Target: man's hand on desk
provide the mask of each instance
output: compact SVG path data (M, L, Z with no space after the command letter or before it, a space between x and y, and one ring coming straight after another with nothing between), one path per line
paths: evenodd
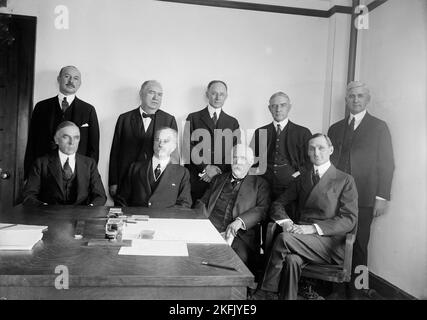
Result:
M116 195L117 191L117 189L118 185L112 185L110 186L109 187L109 192L112 197L114 197Z

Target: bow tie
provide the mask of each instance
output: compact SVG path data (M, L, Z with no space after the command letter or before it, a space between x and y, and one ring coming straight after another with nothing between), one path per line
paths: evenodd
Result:
M235 178L232 174L231 178L231 182L233 185L237 183L239 183L244 179L242 178Z
M142 114L143 118L149 118L153 119L155 116L155 114L150 114L144 113Z

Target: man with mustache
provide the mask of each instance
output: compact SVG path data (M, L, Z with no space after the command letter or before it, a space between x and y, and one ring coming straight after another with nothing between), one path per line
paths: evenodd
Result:
M311 135L310 130L305 127L296 124L290 121L288 116L292 106L288 95L283 92L276 92L270 98L268 108L273 118L273 122L257 129L251 141L251 145L255 152L255 157L260 157L260 162L263 158L267 163L267 167L266 171L262 176L269 182L273 201L285 191L294 178L298 176L301 169L309 160L307 154L307 142ZM260 139L260 133L263 129L266 134L266 141Z
M247 175L254 161L253 149L242 144L237 144L232 150L232 172L223 173L214 177L208 189L202 198L200 198L194 208L208 217L219 232L223 233L226 240L252 272L255 273L257 261L259 257L259 250L260 238L258 224L264 220L270 205L269 188L268 184L263 178L256 175Z
M36 158L40 157L53 151L56 147L54 140L55 131L58 125L64 121L71 121L77 125L80 131L80 143L77 151L79 154L93 158L97 164L99 157L99 137L100 139L98 119L95 108L90 104L78 98L76 94L81 85L82 79L80 71L74 66L65 66L60 70L57 80L59 87L59 92L57 96L38 102L33 110L31 118L24 163L24 172L25 178L27 178L31 167Z
M127 174L131 163L138 161L148 161L152 158L154 151L153 149L154 135L160 128L167 127L177 130L177 124L174 116L160 109L163 95L163 90L161 85L158 81L152 80L144 82L141 86L140 93L141 104L137 108L120 115L117 121L114 134L110 155L109 170L109 192L114 199L119 192L124 178ZM173 163L179 163L178 151L176 149L171 156Z

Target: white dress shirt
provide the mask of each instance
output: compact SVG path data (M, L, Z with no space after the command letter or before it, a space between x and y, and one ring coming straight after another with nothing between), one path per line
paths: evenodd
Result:
M354 115L350 113L349 120L348 119L348 123L349 125L354 117L355 120L354 129L355 131L360 124L366 114L366 108L365 110Z
M69 155L65 154L58 149L58 152L61 164L61 168L64 168L64 165L67 159L69 159L69 164L73 173L75 172L76 154Z
M169 157L165 159L160 159L155 156L153 156L152 159L152 165L153 175L155 178L155 171L156 167L160 164L160 170L161 172L159 178L163 172L166 168L170 161L170 157Z
M278 121L273 120L273 124L275 128L276 132L277 130L277 125L280 124L281 131L285 130L284 129L288 123L289 122L288 118L285 119L280 122L276 122Z
M214 113L216 113L217 119L218 121L221 112L222 110L222 108L216 108L212 107L209 103L208 105L208 110L211 118L212 118Z
M58 94L58 99L60 108L62 109L62 102L64 98L65 97L69 105L70 106L74 100L75 98L75 94L72 94L67 96L63 94L60 91Z
M140 113L144 126L144 128L145 132L146 132L152 120L150 117L145 117L144 119L143 114L143 113L147 114L149 114L145 112L142 108L141 106L139 109Z

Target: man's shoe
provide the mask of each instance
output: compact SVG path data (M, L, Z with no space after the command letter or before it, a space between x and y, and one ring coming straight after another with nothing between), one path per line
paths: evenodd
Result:
M261 289L259 289L251 296L250 300L278 300L278 294L273 292L266 291Z

